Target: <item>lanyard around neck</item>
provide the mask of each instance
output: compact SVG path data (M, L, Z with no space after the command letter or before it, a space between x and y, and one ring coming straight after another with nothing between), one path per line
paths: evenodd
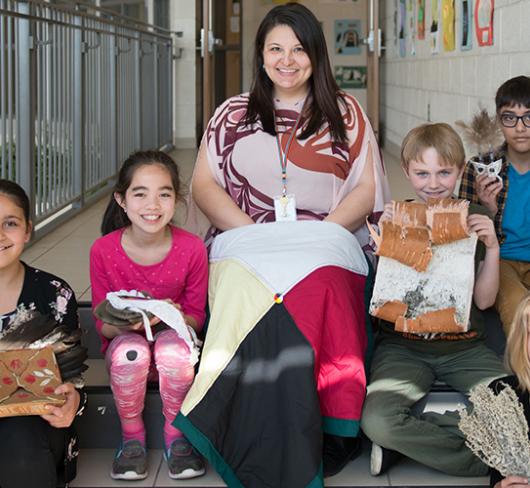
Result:
M282 187L282 196L285 196L287 192L287 178L286 171L288 158L288 154L292 141L296 134L304 109L305 105L305 100L302 108L297 118L287 143L285 150L285 153L282 154L281 143L279 133L276 127L276 139L278 150L281 169ZM274 113L275 122L276 120L276 114Z

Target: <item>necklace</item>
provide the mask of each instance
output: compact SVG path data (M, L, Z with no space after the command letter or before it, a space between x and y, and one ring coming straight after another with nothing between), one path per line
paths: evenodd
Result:
M282 205L283 216L285 217L287 212L287 207L289 200L287 196L287 172L288 154L292 141L295 136L299 126L305 106L305 101L298 115L286 145L285 152L282 152L280 137L276 123L276 110L274 113L274 119L276 135L276 140L278 151L281 170L281 180L282 188L280 200L280 204Z

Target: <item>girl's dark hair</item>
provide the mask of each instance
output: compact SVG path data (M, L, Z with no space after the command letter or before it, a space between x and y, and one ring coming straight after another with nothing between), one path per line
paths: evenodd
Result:
M263 68L264 60L263 53L266 35L275 27L279 25L284 25L291 28L305 50L311 62L312 74L308 81L310 88L310 106L305 108L309 119L299 138L304 139L316 132L324 122L328 122L333 140L337 142L346 142L346 128L339 108L338 100L345 102L331 71L324 34L319 22L309 9L298 3L289 3L275 7L269 11L261 23L256 33L254 59L254 72L247 112L242 122L247 126L261 120L264 131L272 135L276 134L274 116L273 84Z
M25 220L28 225L30 221L30 204L29 199L26 193L22 187L18 184L12 181L4 179L0 179L0 194L3 194L9 197L16 205L22 209Z
M169 172L177 199L182 199L181 188L178 166L170 156L161 151L139 151L130 155L125 161L121 167L109 202L104 214L101 226L101 234L105 235L113 231L130 225L131 223L125 211L117 202L114 196L115 193L119 194L124 200L125 194L132 181L134 173L139 167L146 165L153 165L157 164L162 166Z
M526 108L530 108L530 77L522 75L510 79L505 82L498 88L495 99L497 113L503 106L512 107L518 105Z

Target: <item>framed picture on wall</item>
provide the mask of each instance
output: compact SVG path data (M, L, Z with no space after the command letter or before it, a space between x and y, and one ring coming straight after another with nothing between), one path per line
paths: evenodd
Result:
M417 40L425 40L425 0L417 0L417 28L416 26L417 34Z
M366 66L335 66L335 79L339 87L343 89L362 89L367 87L367 70Z
M454 0L442 0L442 32L444 51L454 51L455 47L455 7Z
M479 46L486 46L493 45L493 27L494 5L494 0L476 0L475 9L475 30Z
M361 20L357 19L337 19L335 22L335 53L339 55L356 55L361 53L362 34L361 29Z
M472 47L473 13L473 4L472 0L460 0L460 16L461 20L460 27L460 49L463 51L470 50Z
M435 54L439 53L439 49L440 39L439 41L440 33L440 28L439 21L440 17L439 8L439 0L431 0L431 14L430 37L430 41L431 53Z

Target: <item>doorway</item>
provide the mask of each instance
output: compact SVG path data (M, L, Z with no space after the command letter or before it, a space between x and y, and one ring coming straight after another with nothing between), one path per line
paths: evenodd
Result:
M202 134L215 108L228 98L242 92L242 87L241 32L242 4L241 0L198 0L197 6L200 11L198 17L202 20L199 32L199 54L198 65L200 73L201 87L197 92L200 110L196 113L200 114L197 126L199 132L197 140L201 140Z

